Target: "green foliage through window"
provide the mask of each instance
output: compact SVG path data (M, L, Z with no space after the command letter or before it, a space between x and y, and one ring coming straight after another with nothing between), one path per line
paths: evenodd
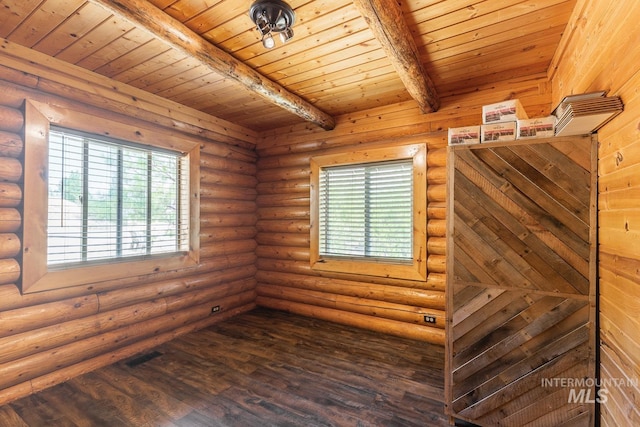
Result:
M402 261L412 260L413 211L412 200L413 165L411 160L402 160L321 168L319 182L319 253L323 256L333 256L375 258Z
M185 191L188 187L187 158L178 153L119 142L56 128L51 130L49 138L48 247L48 264L64 264L96 260L150 255L183 251L188 240L188 226L180 218L185 218L184 209L188 209L188 203L183 203Z

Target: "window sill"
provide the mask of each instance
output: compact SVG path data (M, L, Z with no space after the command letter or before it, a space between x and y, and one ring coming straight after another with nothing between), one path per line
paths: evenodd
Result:
M424 256L420 256L414 262L404 263L399 263L385 262L378 260L346 260L331 258L320 258L311 263L311 267L314 271L329 272L392 278L422 281L426 280L426 261Z
M198 261L194 253L189 252L176 255L157 256L143 261L138 260L132 261L114 261L97 264L93 264L81 267L77 266L65 269L60 268L47 270L37 277L29 275L23 285L23 292L28 293L84 285L91 283L113 281L130 277L161 273L178 269L196 266Z

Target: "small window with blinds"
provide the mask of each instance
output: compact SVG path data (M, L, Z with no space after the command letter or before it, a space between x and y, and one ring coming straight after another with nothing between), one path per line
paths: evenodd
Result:
M141 259L158 254L168 254L188 251L189 239L189 156L177 152L125 142L56 127L52 127L49 133L47 252L47 265L51 268L67 268L77 265L123 259Z
M413 216L413 171L412 160L403 160L321 168L319 180L319 251L321 256L356 257L403 262L412 262Z
M424 144L412 144L344 152L313 157L310 162L311 208L310 261L312 269L321 271L420 280L426 280L426 148Z

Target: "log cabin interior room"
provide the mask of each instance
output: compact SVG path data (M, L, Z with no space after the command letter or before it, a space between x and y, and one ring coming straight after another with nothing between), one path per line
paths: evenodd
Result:
M258 0L0 0L0 426L447 426L639 426L640 419L640 1L629 0Z

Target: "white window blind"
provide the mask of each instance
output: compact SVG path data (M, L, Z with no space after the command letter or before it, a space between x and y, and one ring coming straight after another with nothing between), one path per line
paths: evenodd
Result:
M403 160L321 168L319 179L319 254L325 256L377 258L398 261L412 261L413 211L413 169L411 160Z
M189 213L188 208L189 176L188 157L179 153L132 144L59 128L52 128L49 137L48 219L47 230L47 265L59 266L104 260L137 257L147 257L151 255L188 251L189 233Z

